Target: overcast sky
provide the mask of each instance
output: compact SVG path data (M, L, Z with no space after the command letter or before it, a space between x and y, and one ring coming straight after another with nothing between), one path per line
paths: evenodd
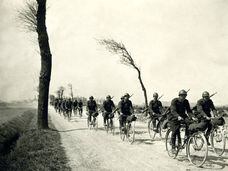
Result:
M137 73L131 68L120 64L118 56L110 54L105 48L97 44L95 39L104 38L112 38L117 41L123 42L139 67L141 68L143 80L147 89L150 100L154 91L164 95L163 100L168 101L177 96L179 89L191 89L188 96L189 101L194 102L201 97L202 91L207 90L211 93L218 92L213 98L215 104L221 105L228 104L228 80L228 1L223 0L119 0L48 0L47 24L53 61L53 66L51 84L51 94L60 86L66 86L72 82L75 95L84 96L104 97L108 94L115 96L114 100L118 101L120 96L126 92L133 94L132 101L136 103L143 103L143 96L140 85L137 79ZM33 98L35 93L34 88L38 81L37 77L40 69L40 58L36 41L36 34L26 33L20 29L20 24L16 19L16 10L23 6L23 0L0 0L0 7L0 99L7 100L14 100L28 98Z

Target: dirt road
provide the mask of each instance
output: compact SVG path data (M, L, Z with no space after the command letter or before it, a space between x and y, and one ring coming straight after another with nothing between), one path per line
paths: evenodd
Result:
M136 122L136 142L131 145L129 143L121 141L117 129L116 131L116 135L107 134L103 129L102 120L102 116L99 116L99 127L98 131L90 130L87 129L85 113L82 118L77 117L73 117L71 121L69 121L58 114L54 112L54 110L50 109L51 119L57 130L61 133L62 144L66 151L67 156L69 159L69 164L72 170L144 170L156 170L154 171L172 170L176 171L181 170L228 170L228 150L222 158L217 157L210 149L208 160L204 165L204 168L197 168L191 165L187 159L183 150L176 160L169 158L165 150L165 142L160 140L150 141L145 124L140 122ZM118 122L115 118L115 125L118 126Z

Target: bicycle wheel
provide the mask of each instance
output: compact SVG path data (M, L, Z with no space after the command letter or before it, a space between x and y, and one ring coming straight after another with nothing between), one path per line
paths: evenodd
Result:
M158 125L158 131L161 139L165 139L167 130L169 130L167 128L163 128L163 122L159 122Z
M188 138L187 149L187 155L190 162L194 165L198 167L201 167L205 162L208 155L208 147L206 139L204 135L205 134L201 132L197 132L190 136L189 140Z
M214 129L211 133L210 140L211 138L211 143L213 150L218 156L222 156L225 150L226 143L226 139L225 135L224 130L222 127L218 127Z
M165 145L166 143L166 150L169 156L173 158L175 157L175 153L173 153L172 145L171 141L171 137L172 133L171 129L168 129L166 133L165 139L166 141Z
M109 120L105 121L108 123L106 124L105 124L104 128L107 133L109 132L109 128L110 126Z
M131 145L135 140L135 122L134 121L132 122L127 124L127 139L129 143L130 141Z
M155 133L154 128L152 120L148 122L148 132L151 139L152 140L155 138L156 132Z

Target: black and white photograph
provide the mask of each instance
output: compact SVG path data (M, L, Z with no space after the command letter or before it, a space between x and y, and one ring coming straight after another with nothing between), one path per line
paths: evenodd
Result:
M228 171L228 26L228 0L223 0L0 0L0 171L216 171Z

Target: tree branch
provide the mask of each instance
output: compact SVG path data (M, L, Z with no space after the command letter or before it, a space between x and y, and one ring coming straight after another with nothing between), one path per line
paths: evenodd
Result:
M18 19L22 24L22 26L26 31L35 32L37 31L37 21L36 17L38 8L38 4L34 1L27 1L25 6L24 8L19 10L18 13Z

